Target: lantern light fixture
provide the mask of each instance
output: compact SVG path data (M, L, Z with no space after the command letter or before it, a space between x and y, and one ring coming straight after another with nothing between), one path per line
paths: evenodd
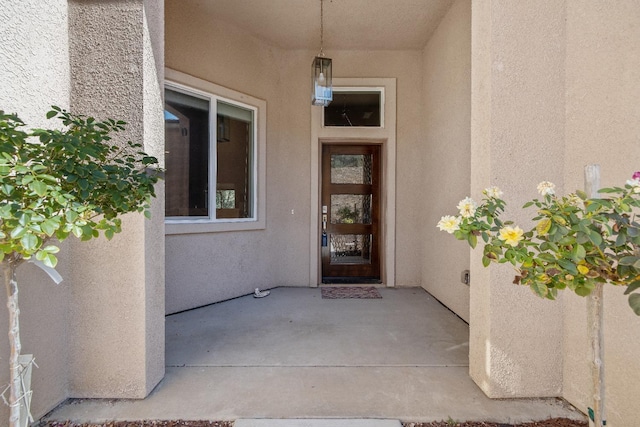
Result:
M323 0L320 0L321 8L320 21L320 52L314 59L312 63L312 105L321 106L328 106L333 99L332 90L332 59L325 57L323 50Z

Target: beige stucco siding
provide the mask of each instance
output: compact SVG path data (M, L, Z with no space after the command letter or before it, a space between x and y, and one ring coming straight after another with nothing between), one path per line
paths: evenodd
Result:
M21 266L18 273L21 287L21 328L24 353L34 353L39 368L33 372L32 386L35 391L32 404L33 416L39 418L69 396L144 397L164 375L163 214L161 200L155 203L155 220L146 221L139 215L125 220L122 233L108 243L103 240L82 244L71 239L63 244L57 269L65 280L57 286L41 271L29 264ZM1 11L3 60L0 66L0 81L4 82L0 96L0 109L16 113L31 126L56 126L43 118L50 105L55 105L81 113L127 120L127 138L143 142L147 151L161 158L163 151L162 112L159 88L162 81L163 59L161 2L148 1L146 5L154 25L144 25L142 2L101 2L27 1L4 6ZM101 37L123 28L116 56L111 50L115 45L103 43L110 37ZM8 347L6 340L0 340L2 359L7 361ZM0 372L0 382L7 382L8 367L4 365ZM0 319L0 329L7 330L6 309ZM0 405L0 419L7 419L6 406ZM116 21L100 20L109 15ZM154 113L159 126L153 126ZM92 25L92 18L101 25Z
M45 115L52 104L68 109L70 92L67 19L67 2L60 0L29 0L4 4L0 10L0 44L3 58L0 62L0 110L16 113L31 127L54 126L55 122L46 121ZM34 354L39 368L33 371L32 386L37 391L33 398L32 409L36 417L43 415L67 397L68 382L67 325L71 280L69 273L69 258L63 254L68 250L65 243L57 270L65 280L57 286L45 273L31 264L24 264L17 270L20 293L22 352ZM0 305L0 369L0 384L8 384L8 316L3 295ZM9 416L6 405L0 404L0 420L7 420Z
M457 214L455 207L459 201L470 194L471 118L471 2L467 0L457 0L445 16L423 51L423 85L422 100L424 107L420 141L422 158L422 165L418 168L426 196L421 198L419 228L422 234L422 286L465 320L469 321L469 286L461 282L461 272L469 268L469 249L467 243L455 240L449 235L438 230L435 225L444 214Z
M422 57L420 51L339 51L330 53L334 60L334 75L342 77L387 77L396 78L397 101L396 112L396 182L395 189L396 219L395 286L420 286L422 242L417 232L423 225L421 195L425 193L422 184L423 171L420 154L424 149L421 132L421 117L422 103L420 90L422 79ZM383 181L383 190L388 194L390 190ZM306 82L301 88L308 91ZM314 52L309 52L306 57L310 57ZM310 61L305 57L305 63Z
M301 121L299 112L282 104L282 99L302 101L304 95L299 93L295 82L288 82L291 86L281 84L279 68L285 73L298 71L295 63L283 65L281 51L226 23L211 20L200 14L196 8L184 8L177 2L168 2L166 6L166 67L267 101L266 184L267 196L265 229L247 231L176 235L166 235L167 312L174 312L250 293L257 287L266 288L277 286L308 284L308 240L309 196L307 136L309 132L308 113Z
M144 280L145 348L146 354L144 358L144 386L145 394L151 392L164 376L165 370L165 330L164 325L165 303L165 273L163 256L165 251L164 224L164 184L161 180L155 187L157 197L151 202L151 220L140 218L144 223L144 261L145 269ZM164 70L164 2L155 0L143 0L143 38L142 42L143 70L143 139L146 152L153 155L160 160L160 164L164 167L164 117L163 92Z
M634 171L640 170L640 47L640 4L633 0L619 1L605 4L592 0L567 2L566 104L565 189L583 188L583 168L585 164L596 163L601 165L602 186L622 185ZM605 349L608 425L621 426L637 425L637 397L640 392L640 371L636 367L637 356L640 352L640 318L632 313L622 289L608 288L605 293ZM591 405L590 398L587 355L585 300L568 293L565 298L564 329L563 341L564 348L563 395L582 410Z
M638 91L640 53L636 41L639 36L640 8L636 2L628 1L606 6L594 1L538 2L535 6L522 2L473 3L472 30L472 191L478 193L487 184L497 184L505 190L505 198L515 207L536 196L534 186L544 178L559 185L558 193L584 188L583 168L588 163L601 163L603 186L620 185L637 169L640 146ZM477 250L471 257L472 278L471 299L471 376L492 397L559 393L584 412L591 405L586 334L585 300L567 292L556 302L539 301L526 289L518 289L509 283L513 272L493 267L487 270L480 268L480 254ZM608 425L634 425L636 421L633 396L637 395L638 371L632 368L638 349L639 320L629 308L621 289L607 289L605 296L605 324ZM507 214L526 225L530 215L512 208Z
M482 189L492 185L500 186L509 205L504 215L524 228L530 227L531 212L520 209L526 200L536 197L537 182L548 180L555 182L559 192L563 192L564 128L565 11L563 2L551 1L534 3L510 1L472 2L472 71L471 194L480 199ZM507 265L493 265L487 269L482 268L480 249L471 256L470 374L489 397L559 396L562 392L562 301L546 301L535 297L528 288L513 285L514 270Z
M62 0L27 0L3 5L0 11L1 28L0 35L3 59L0 65L2 76L2 89L0 93L0 108L8 112L18 113L22 120L33 126L45 126L51 124L44 116L52 104L68 108L70 92L67 17L67 2Z
M152 219L147 220L140 214L128 214L123 219L123 231L110 241L103 238L81 243L74 241L71 248L73 263L72 311L69 326L71 370L70 391L71 397L113 397L144 398L164 375L164 251L162 201L162 184L158 188L160 199L154 202ZM162 28L160 21L163 7L155 2L138 0L109 2L91 1L70 1L70 56L72 83L71 106L74 111L99 117L114 117L127 122L126 131L113 140L120 144L129 139L143 144L143 149L156 156L162 157L164 140L160 85L163 73L161 51Z

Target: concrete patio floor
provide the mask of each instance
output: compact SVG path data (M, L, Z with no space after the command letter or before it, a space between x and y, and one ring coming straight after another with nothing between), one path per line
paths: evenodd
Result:
M45 419L96 422L115 420L165 419L210 420L322 418L383 419L409 421L470 420L512 423L559 417L584 419L583 415L558 399L529 399L495 400L487 398L468 376L468 325L420 288L380 288L383 299L322 299L319 288L275 288L268 297L259 299L247 296L166 317L166 377L145 400L71 400L48 415Z

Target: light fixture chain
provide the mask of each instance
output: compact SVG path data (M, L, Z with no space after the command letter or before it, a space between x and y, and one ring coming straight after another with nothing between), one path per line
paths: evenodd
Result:
M320 52L320 56L324 56L323 49L323 0L320 0L321 6L321 41Z

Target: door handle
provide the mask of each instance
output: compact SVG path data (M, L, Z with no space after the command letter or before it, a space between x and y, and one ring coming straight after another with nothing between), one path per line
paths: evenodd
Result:
M322 210L323 208L322 221L322 228L321 245L322 247L326 247L328 243L328 238L326 230L327 228L327 218L328 216L326 212L327 212L327 207L323 205Z

